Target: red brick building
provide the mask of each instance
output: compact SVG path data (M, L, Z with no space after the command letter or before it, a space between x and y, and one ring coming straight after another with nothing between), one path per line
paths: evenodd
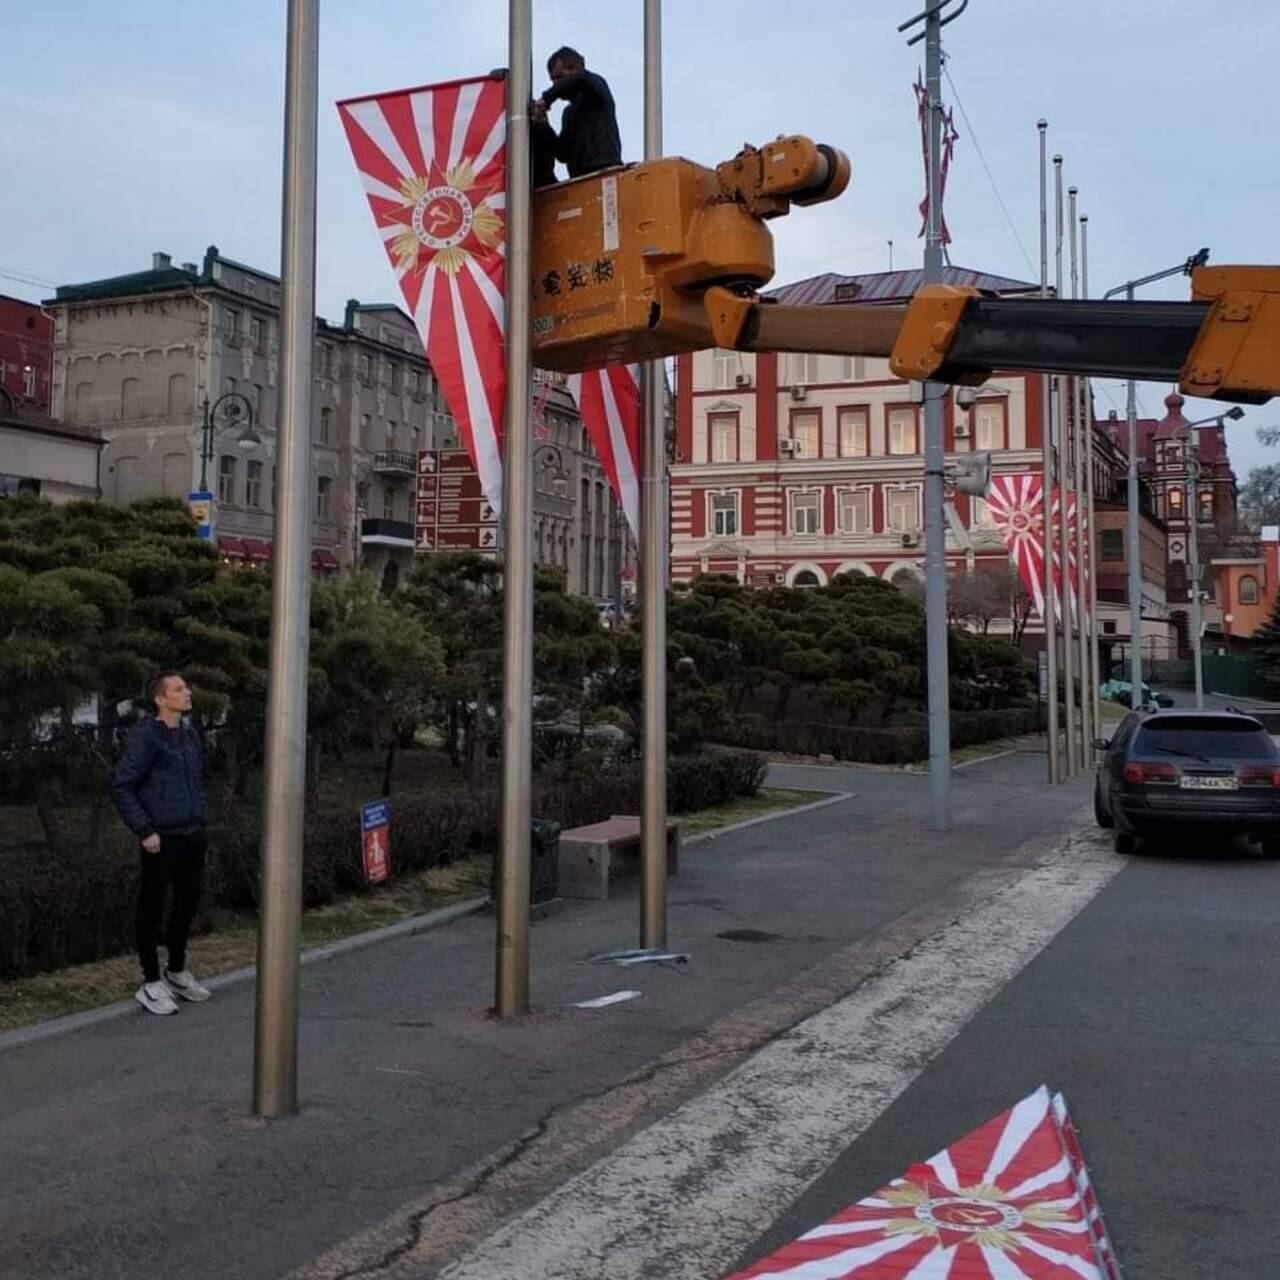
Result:
M893 376L886 360L818 355L746 354L718 349L680 357L677 363L676 450L672 473L672 578L678 583L708 572L733 574L748 585L821 585L842 571L894 579L923 573L923 406L912 401L910 385ZM990 449L995 471L1040 471L1043 410L1040 375L995 373L966 412L949 393L944 410L945 447L949 458ZM919 271L857 276L826 275L786 287L773 295L783 302L837 306L849 302L893 302L909 298L921 282ZM1006 571L1007 551L982 501L957 494L947 534L947 559L952 570ZM948 267L946 280L1006 296L1035 292L1029 283Z
M0 294L0 398L13 410L35 411L48 415L50 403L53 324L38 305Z

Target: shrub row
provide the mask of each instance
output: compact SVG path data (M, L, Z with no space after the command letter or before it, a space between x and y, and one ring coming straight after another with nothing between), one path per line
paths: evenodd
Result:
M0 851L0 977L11 978L120 954L132 947L138 856L136 843L123 828L114 828L97 858L75 850L57 856L27 849ZM497 848L499 804L496 788L491 784L442 796L392 799L392 871L403 876L478 854L492 853ZM640 812L640 766L591 766L579 763L542 771L534 787L534 816L553 818L567 829L619 814ZM363 891L358 815L323 811L309 814L304 837L303 900L308 907L324 905L340 894ZM669 809L675 814L716 806L757 792L768 768L764 758L750 753L711 751L668 761ZM258 903L260 832L256 822L237 820L213 829L205 890L206 917L196 927L207 928L211 911L255 909Z

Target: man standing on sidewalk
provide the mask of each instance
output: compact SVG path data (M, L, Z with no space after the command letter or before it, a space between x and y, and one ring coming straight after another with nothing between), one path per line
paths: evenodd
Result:
M182 675L168 671L149 678L145 695L156 711L131 731L110 783L113 797L125 824L140 838L141 870L136 919L136 942L145 980L134 997L149 1012L163 1016L177 1012L176 996L195 1003L209 999L211 993L187 970L186 949L191 924L197 910L207 841L203 749L196 731L182 718L191 709L192 695ZM172 887L172 903L166 936L167 964L162 977L157 954L166 889Z

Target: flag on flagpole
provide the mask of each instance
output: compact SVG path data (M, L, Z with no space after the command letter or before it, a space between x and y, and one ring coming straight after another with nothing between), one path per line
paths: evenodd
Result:
M337 106L371 209L405 301L492 508L502 511L502 441L506 386L504 341L505 305L506 86L503 76L489 76L340 101Z
M949 169L959 135L954 123L953 111L948 108L942 112L941 151L939 171L939 202L941 207L939 217L942 245L948 245L952 242L945 216L945 191ZM929 121L927 88L922 72L918 72L917 80L913 86L917 102L918 116L920 124L926 181L926 194L919 206L922 222L919 236L923 238L927 234L929 207Z
M634 535L639 538L641 443L639 365L614 365L568 377L569 389L577 405L589 438L602 464Z
M1102 1217L1061 1098L1042 1087L1008 1111L763 1260L728 1279L741 1280L1120 1280Z

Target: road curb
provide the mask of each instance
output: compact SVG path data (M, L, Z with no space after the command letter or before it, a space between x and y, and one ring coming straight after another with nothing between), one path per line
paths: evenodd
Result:
M300 963L304 966L335 958L385 942L427 931L479 912L486 906L487 897L475 897L382 927L309 949L301 954ZM83 1028L141 1012L135 1000L132 997L103 1006L59 1017L0 1033L0 1052L73 1032ZM250 965L211 977L203 983L212 991L222 990L256 976L256 965Z
M761 824L813 811L854 798L857 792L836 792L820 800L739 821L692 836L682 842L682 847L687 848L732 833ZM782 790L814 790L818 788L794 788L778 787L771 789Z

